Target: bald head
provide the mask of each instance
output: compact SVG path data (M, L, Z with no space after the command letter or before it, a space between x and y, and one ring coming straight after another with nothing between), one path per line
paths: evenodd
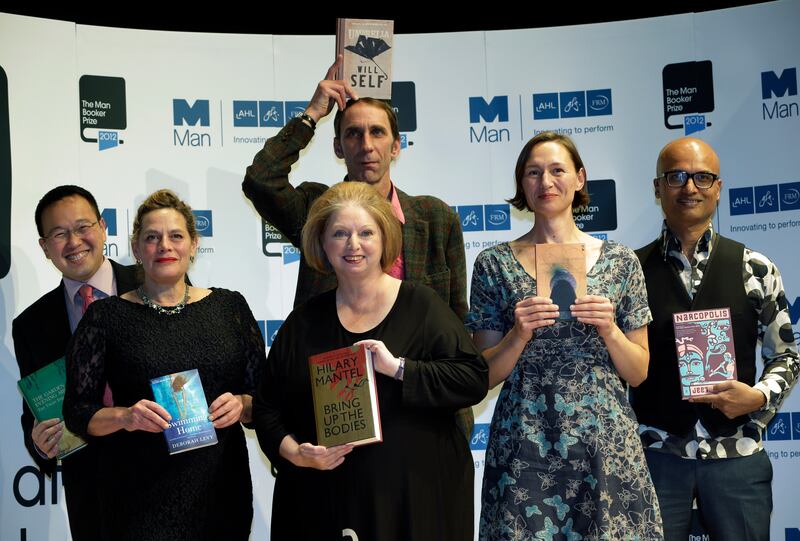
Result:
M693 137L683 137L670 142L664 147L659 154L657 162L657 177L662 176L665 172L676 169L674 164L679 163L686 164L681 168L691 172L698 171L706 171L719 175L720 167L719 158L713 148L704 141ZM702 168L698 164L703 164Z
M698 188L692 175L699 173L710 173L719 176L719 159L715 151L704 141L690 137L684 137L668 143L660 152L657 163L657 176L654 180L655 193L661 204L667 223L671 230L681 238L681 242L694 243L707 228L717 207L721 192L722 180L718 179L712 182L711 186ZM682 171L690 175L691 180L687 179L682 186L670 186L665 177L666 172Z

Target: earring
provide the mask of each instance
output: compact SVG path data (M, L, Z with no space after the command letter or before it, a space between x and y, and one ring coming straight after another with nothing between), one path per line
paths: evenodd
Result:
M195 256L193 255L191 256L190 257L190 263L192 263L192 265L195 261Z
M142 261L141 260L137 258L135 261L137 265L141 266L142 265Z

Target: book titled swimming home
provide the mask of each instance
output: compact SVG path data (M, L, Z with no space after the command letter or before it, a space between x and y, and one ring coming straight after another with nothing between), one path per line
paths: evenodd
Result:
M155 401L168 411L172 419L164 433L166 440L169 454L175 454L216 444L218 439L212 423L209 419L208 407L198 370L194 369L162 376L151 380L151 386Z

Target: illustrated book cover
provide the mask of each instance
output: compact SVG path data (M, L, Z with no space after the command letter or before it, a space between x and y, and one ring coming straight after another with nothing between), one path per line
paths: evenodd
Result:
M66 383L66 374L65 357L61 358L41 368L18 381L18 386L27 404L38 422L55 418L63 419L62 408ZM84 447L86 443L82 438L71 432L64 425L58 447L57 458L62 458Z
M309 368L317 432L317 444L327 447L349 443L361 445L382 441L382 434L375 376L371 353L363 346L353 346L334 350L309 357Z
M208 406L198 370L192 369L155 378L150 381L155 401L167 410L171 416L169 427L164 432L169 454L175 454L216 444L217 438L215 429L209 418Z
M343 54L343 63L336 78L347 81L359 96L387 100L391 100L392 81L393 20L359 19L348 19L338 18L337 22L336 45L336 55Z
M725 381L736 379L736 363L733 336L733 331L729 308L712 309L683 312L673 314L673 324L675 332L675 339L681 384L681 393L683 399L710 394L713 385Z
M560 243L551 244L536 244L536 279L537 295L541 297L550 297L559 308L559 320L566 321L574 320L571 314L570 307L576 298L587 294L585 245L577 243L564 244Z

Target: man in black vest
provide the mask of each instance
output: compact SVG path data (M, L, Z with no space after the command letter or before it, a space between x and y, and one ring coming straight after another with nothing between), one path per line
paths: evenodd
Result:
M12 332L20 376L24 377L64 356L67 344L85 309L93 300L124 293L137 286L135 266L122 266L104 257L105 223L101 216L95 199L89 191L77 186L66 185L54 188L42 197L34 213L41 247L45 255L63 275L60 284L28 307L13 321ZM98 457L95 445L91 444L64 458L61 466L72 540L79 541L98 539L99 504L96 486L103 481L97 479L96 468ZM58 443L63 432L63 420L56 418L35 422L32 412L23 401L22 428L26 447L41 471L49 475L55 474Z
M631 390L631 401L640 425L640 433L661 509L666 540L688 540L693 501L696 497L704 525L714 540L768 540L772 498L771 490L772 468L762 444L762 432L795 382L800 368L780 273L768 258L714 232L711 223L720 195L719 158L707 143L687 136L665 145L658 158L654 192L666 217L660 238L637 251L644 270L653 320L648 329L650 360L648 379L637 388ZM712 395L682 401L672 316L676 312L723 307L731 310L738 380L716 384ZM762 344L763 374L757 382L755 356L758 340Z

